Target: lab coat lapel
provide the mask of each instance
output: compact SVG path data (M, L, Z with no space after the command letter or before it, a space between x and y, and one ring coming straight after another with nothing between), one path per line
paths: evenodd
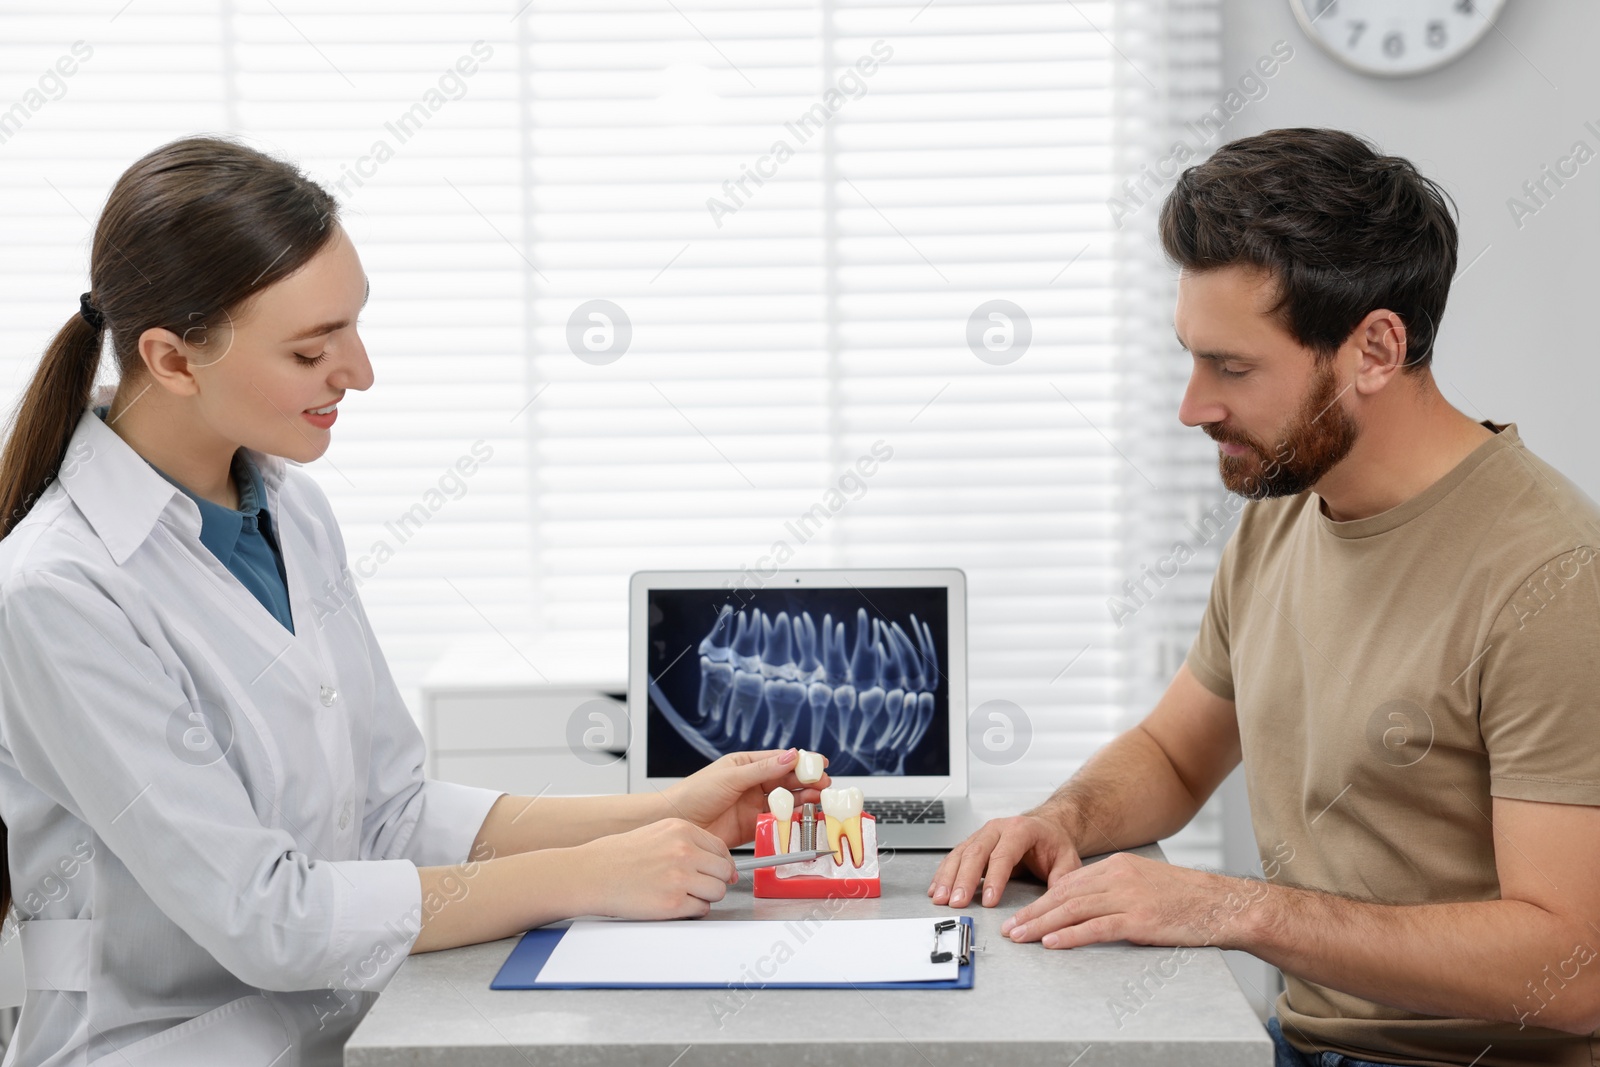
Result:
M293 634L193 536L184 538L190 554L204 573L203 583L213 600L257 646L260 666L232 682L233 698L259 729L273 738L280 787L274 813L317 855L332 859L339 849L318 827L334 806L348 798L354 786L355 762L347 696L334 668L341 659L330 646L341 628L323 625L314 613L313 586L336 567L331 548L314 535L315 518L284 503L282 469L269 479L262 463L268 506L282 553L294 630ZM288 798L325 798L302 811Z

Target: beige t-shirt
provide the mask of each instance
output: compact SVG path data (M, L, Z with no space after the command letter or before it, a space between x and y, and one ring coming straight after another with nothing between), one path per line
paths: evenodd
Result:
M1498 899L1490 797L1600 806L1600 508L1522 444L1513 425L1484 424L1497 432L1423 493L1381 514L1343 523L1327 518L1315 493L1248 503L1220 561L1200 631L1186 660L1205 687L1235 702L1254 828L1265 869L1274 881L1394 905ZM1390 1008L1288 975L1277 1006L1286 1037L1298 1047L1399 1064L1595 1064L1600 1041L1537 1025L1541 1006L1561 991L1542 971L1516 1004L1527 1025L1432 1017ZM1595 959L1598 933L1566 970Z

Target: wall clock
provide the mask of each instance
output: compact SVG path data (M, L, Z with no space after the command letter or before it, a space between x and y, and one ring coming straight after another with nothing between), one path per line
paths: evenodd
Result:
M1434 70L1460 57L1492 31L1492 24L1506 0L1290 0L1291 8L1302 29L1326 51L1347 66L1364 74L1383 76L1408 76Z

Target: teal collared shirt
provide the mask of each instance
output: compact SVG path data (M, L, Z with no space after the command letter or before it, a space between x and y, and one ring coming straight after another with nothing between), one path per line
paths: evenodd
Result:
M200 497L151 463L151 468L192 499L198 507L202 522L200 541L290 633L294 632L282 555L266 503L265 489L259 472L241 447L234 454L231 471L239 493L239 510L230 509ZM96 414L105 419L107 406L94 408Z

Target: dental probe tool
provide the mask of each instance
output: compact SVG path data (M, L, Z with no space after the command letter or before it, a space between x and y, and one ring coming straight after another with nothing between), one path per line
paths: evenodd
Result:
M803 862L825 856L832 856L834 851L813 849L791 853L760 857L742 857L735 859L734 864L737 871L748 871L799 862Z

